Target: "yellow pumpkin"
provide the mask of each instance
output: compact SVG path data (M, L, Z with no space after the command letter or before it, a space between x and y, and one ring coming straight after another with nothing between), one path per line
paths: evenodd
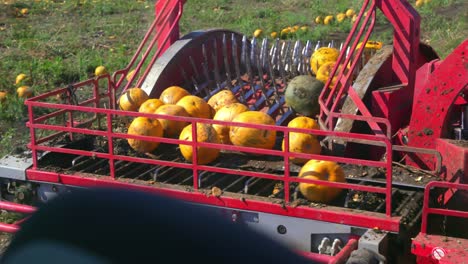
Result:
M314 74L317 74L318 69L324 64L328 62L333 62L337 61L339 55L339 51L338 50L334 48L323 47L318 49L312 54L310 64L311 64L311 68Z
M210 124L197 123L197 142L220 143L220 140L216 132ZM215 148L197 147L197 160L198 164L207 164L215 160L219 156L220 150ZM188 145L181 144L179 145L182 156L188 161L192 163L193 155L193 150L192 146ZM179 139L182 140L192 141L192 125L190 124L184 128L180 134Z
M327 62L321 66L317 72L316 79L321 81L324 83L326 83L329 78L332 77L331 74L336 62ZM332 88L335 84L337 80L337 77L336 77L341 69L341 67L339 67L336 72L335 75L332 80L329 87Z
M130 111L137 111L141 105L142 104L149 98L145 91L140 88L136 87L135 88L131 88L126 91L125 92L125 93L120 96L119 102L119 106L121 110Z
M323 19L322 16L317 16L315 19L315 23L318 24L322 24L323 23Z
M328 161L314 160L310 160L302 167L299 173L299 177L306 179L325 180L333 182L345 182L345 178L343 169L335 162ZM306 197L309 201L327 203L331 201L337 197L343 189L338 188L330 187L322 185L305 183L299 183L299 190L305 198Z
M155 119L152 119L144 117L138 117L133 120L128 129L128 134L132 135L136 135L158 137L163 137L163 129L159 121ZM127 139L128 142L131 148L138 152L144 153L153 151L159 146L159 142L155 142L133 139Z
M271 130L232 126L231 125L229 136L231 141L233 145L240 146L260 148L267 149L273 149L275 144L276 136L276 130ZM259 111L247 111L239 114L234 117L233 122L270 125L274 125L275 123L274 119L267 114Z
M140 106L138 112L143 113L154 113L157 109L158 108L164 104L161 100L157 99L148 99Z
M0 91L0 102L4 102L6 100L7 92L3 91Z
M329 15L325 17L323 23L326 25L328 25L332 23L334 18L332 15Z
M162 126L164 130L164 137L176 138L180 133L184 127L188 125L188 122L171 120L167 119L160 118L158 119ZM174 105L168 104L170 105L162 105L156 109L155 114L175 116L179 116L188 117L190 116L185 110L182 106Z
M103 65L96 67L95 72L95 76L100 76L104 75L109 73L108 72L106 68L104 67L106 66L101 66Z
M276 39L278 37L278 33L276 32L271 32L270 36L272 37L270 38Z
M285 39L290 35L291 31L291 29L289 28L285 28L281 30L280 33L280 37L281 39Z
M188 91L181 87L177 86L171 86L167 88L166 88L161 94L159 98L165 104L176 104L179 100L188 95L191 95Z
M22 73L21 73L16 76L15 85L16 85L20 84L23 80L27 80L28 78L28 76L26 74Z
M321 150L321 146L319 142L315 136L310 134L300 133L291 132L289 138L289 151L292 152L312 154L320 154ZM312 118L301 116L302 117L297 117L288 123L288 127L294 128L315 129L319 129L319 125ZM306 159L290 157L291 162L298 164L302 164L306 162ZM282 146L282 150L285 151L285 144L283 139Z
M188 95L179 100L176 105L182 106L187 112L190 116L198 118L204 118L209 119L212 117L212 113L210 107L210 105L201 98L197 96L192 95Z
M224 106L234 103L238 102L237 98L234 93L230 90L223 90L215 94L209 99L207 103L216 111L217 111Z
M351 9L349 9L345 12L346 16L346 17L351 18L355 15L355 11L354 10L350 8Z
M18 88L17 89L17 93L18 97L23 98L28 98L32 96L33 94L33 89L31 87L27 86L22 86Z
M336 15L336 18L338 22L343 22L346 17L346 14L344 13L340 13Z
M382 48L383 44L382 42L374 41L371 40L366 42L365 46L363 51L364 59L363 65L365 65L377 50L379 50ZM363 43L361 42L357 45L356 49L360 49L362 47Z
M263 32L261 29L256 29L253 34L253 36L257 38L262 36Z
M128 73L126 76L126 80L130 82L132 78L136 71L136 69L134 69L129 72Z
M235 118L234 117L241 113L249 110L248 107L240 103L232 103L234 104L227 105L218 110L215 115L213 119L215 120L222 121L231 121ZM230 127L229 126L213 124L213 127L217 133L220 139L223 144L231 144L231 142L229 136L229 131Z

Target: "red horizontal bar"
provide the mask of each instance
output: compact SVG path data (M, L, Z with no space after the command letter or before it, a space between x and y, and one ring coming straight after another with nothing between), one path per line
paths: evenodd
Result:
M325 180L321 180L307 179L296 177L289 177L275 176L271 174L250 171L240 170L236 170L224 168L209 166L201 165L196 167L200 170L221 173L246 176L253 177L258 177L275 180L287 182L289 183L294 182L299 182L317 184L325 186L343 188L364 191L380 193L386 193L386 188L379 187L367 186L356 184L336 182L333 182Z
M17 232L20 229L19 226L12 224L0 223L0 232L13 233Z
M3 210L21 213L29 214L34 213L37 209L34 207L27 205L9 202L7 201L0 201L0 209Z
M175 139L160 137L156 137L126 134L122 133L112 133L112 137L117 138L133 139L174 144L184 144L188 145L213 148L227 150L253 153L258 154L292 157L296 157L310 159L314 159L346 163L363 165L377 167L382 167L387 165L387 162L367 160L330 156L326 156L315 154L298 153L294 152L264 149L255 148L222 144L211 143L190 141ZM87 128L79 128L40 124L35 124L30 126L32 127L42 129L48 129L52 130L86 134L106 137L110 134L106 131L86 129ZM77 152L73 153L74 150L67 152L62 148L55 148L57 152L77 154ZM50 149L43 149L43 145L35 147L39 150L53 151L51 147L46 147ZM90 154L80 154L81 155L85 155L90 156ZM87 151L80 151L83 153ZM43 140L40 141L42 144Z
M71 105L63 105L40 102L30 102L34 106L39 106L47 108L61 108L70 110L114 115L140 117L146 117L156 119L162 119L180 121L195 123L220 124L220 125L244 127L249 128L272 130L283 132L288 132L309 133L321 136L331 136L343 138L354 138L372 141L389 142L389 139L374 135L332 131L300 128L291 128L284 126L257 124L223 121L208 119L189 117L176 116L156 114L135 112L100 108ZM31 128L36 128L36 123L30 123Z
M219 197L209 196L204 192L188 191L165 188L161 188L150 185L141 185L133 183L128 183L116 180L106 176L98 178L91 178L73 175L58 175L58 179L62 184L81 187L108 187L123 188L155 193L204 205L210 205L245 210L249 210L274 214L279 215L302 218L353 226L367 228L377 228L392 232L399 232L400 224L400 217L386 217L385 214L342 208L327 206L319 208L315 208L302 206L296 206L284 205L268 202L250 199L242 199L224 196ZM50 178L49 173L44 175L39 171L27 170L27 175L29 180L38 181L43 181Z
M450 216L458 217L463 218L468 218L468 212L464 211L460 211L447 209L433 208L427 208L427 211L425 211L429 214L436 214Z

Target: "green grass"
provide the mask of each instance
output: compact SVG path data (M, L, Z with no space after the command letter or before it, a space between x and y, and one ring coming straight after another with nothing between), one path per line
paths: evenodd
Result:
M81 80L92 77L96 66L104 65L112 72L125 67L134 53L149 25L154 18L154 1L104 0L2 0L0 4L0 71L2 75L0 79L0 89L9 93L8 99L0 105L0 156L12 151L15 144L24 144L28 139L28 132L23 132L26 115L23 100L16 97L15 77L20 73L31 75L30 84L38 94ZM291 39L330 40L343 41L352 25L349 19L341 23L334 22L330 25L317 25L313 22L316 16L335 15L339 12L344 12L349 8L359 10L363 0L263 0L259 1L243 0L188 0L185 5L181 25L182 34L196 30L216 27L234 30L251 36L255 29L260 28L267 37L273 30L278 32L285 27L297 25L310 27L308 32L290 35ZM434 47L441 57L445 57L468 35L467 22L467 5L464 0L435 0L417 10L421 14L422 40ZM382 15L378 15L378 26L371 38L391 44L392 34L391 27ZM19 17L15 16L16 9L29 8L29 14ZM14 137L14 145L9 139L11 135L23 135Z

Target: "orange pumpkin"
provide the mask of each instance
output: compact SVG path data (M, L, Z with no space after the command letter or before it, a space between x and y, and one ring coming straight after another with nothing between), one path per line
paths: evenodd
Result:
M0 102L4 102L5 101L7 96L7 92L4 91L0 91Z
M210 124L197 123L197 142L220 143L220 140L216 132ZM219 149L203 147L197 147L197 160L198 164L207 164L215 160L219 155L220 151ZM188 145L181 144L179 145L181 153L186 160L192 162L193 156L193 150L192 146ZM190 124L184 128L180 134L179 139L182 140L192 141L192 125Z
M235 118L234 117L243 112L248 111L248 107L240 103L232 103L234 104L227 105L219 109L216 113L213 119L215 120L222 121L231 121ZM221 142L224 144L232 144L229 137L229 131L230 127L229 126L213 124L213 127L217 133L220 138Z
M273 149L275 144L276 136L276 131L272 130L249 128L245 127L231 126L229 136L231 141L233 145L240 146L260 148L267 149ZM234 117L233 122L270 125L274 125L275 123L274 119L267 114L259 111L246 111L239 114Z
M126 91L120 97L119 102L119 106L121 110L130 111L137 111L141 105L142 104L149 98L146 92L140 88L136 87L135 88L131 88Z
M33 94L33 89L31 87L27 86L22 86L18 88L17 89L17 93L18 97L23 98L28 98L32 96Z
M306 179L325 180L333 182L345 182L345 178L343 169L335 162L328 161L314 160L310 160L302 167L299 173L299 177ZM299 183L299 190L302 194L305 197L309 200L315 202L327 203L331 201L337 197L343 189L338 188L330 187L322 185L305 183Z
M203 118L210 119L212 114L210 106L201 98L197 96L192 95L188 95L179 100L176 105L182 106L187 112L190 116L198 118Z
M287 127L295 128L314 129L320 129L320 127L318 123L313 119L309 117L301 116L295 118L288 123Z
M237 103L238 102L237 98L234 93L230 90L222 90L214 95L208 100L208 104L212 107L213 107L215 111L217 111L222 108L222 107L233 103Z
M290 132L289 137L289 151L291 152L313 154L320 154L321 150L321 146L319 142L315 136L310 134ZM288 127L294 128L315 129L319 129L319 125L312 118L306 117L297 117L288 123ZM291 162L298 164L304 164L308 159L290 157ZM282 146L282 150L285 151L285 143L283 139Z
M188 91L181 87L177 86L171 86L167 88L166 88L161 94L159 99L165 104L176 104L179 100L188 95L191 95Z
M158 119L161 124L164 130L164 137L176 138L180 133L185 126L187 126L188 122L171 120L167 119L160 118ZM176 105L172 105L163 105L158 108L154 113L163 115L178 116L188 117L190 116L183 107Z
M128 129L128 134L132 135L136 135L158 137L163 137L163 130L162 126L158 120L144 117L138 117L133 120ZM148 152L152 152L154 150L159 146L159 142L155 142L133 139L128 139L129 146L136 151L144 153Z
M154 113L157 109L158 108L164 104L161 100L157 99L148 99L140 106L138 112L143 113Z

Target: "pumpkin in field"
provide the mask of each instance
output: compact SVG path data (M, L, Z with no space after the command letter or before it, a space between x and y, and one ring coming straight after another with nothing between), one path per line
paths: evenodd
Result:
M368 62L371 57L379 50L382 48L383 44L382 42L375 41L369 40L371 41L367 41L364 47L363 54L364 59L363 64L364 65ZM363 43L364 42L359 42L356 48L356 49L360 49L362 47Z
M197 142L220 143L220 140L216 132L210 124L197 123ZM197 160L198 164L207 164L215 160L219 155L220 151L219 149L203 147L197 147ZM181 144L179 145L181 153L186 160L192 162L193 156L193 150L192 146L188 145ZM192 125L190 124L184 128L180 134L179 139L182 140L192 141Z
M223 90L215 94L208 100L208 104L212 107L213 107L215 111L217 111L224 106L227 105L238 102L237 98L234 93L230 90Z
M337 49L333 48L325 47L321 47L314 52L311 57L310 64L312 70L314 74L317 74L317 72L321 65L322 65L328 62L332 62L337 61L339 55L339 51Z
M0 91L0 102L4 102L5 101L7 96L7 92L4 91Z
M136 87L135 88L131 88L126 91L120 97L119 102L119 106L121 110L130 111L137 111L141 105L142 104L149 98L146 92L140 88Z
M23 98L28 98L32 96L33 94L33 89L29 86L22 86L18 88L17 89L17 93L18 97Z
M138 112L145 113L153 113L157 110L156 109L165 104L159 99L148 99L140 106Z
M328 62L324 64L319 68L319 69L316 76L316 79L322 82L323 82L324 85L331 76L332 78L331 74L336 63L337 62ZM338 74L341 69L341 65L336 71L330 84L329 88L333 88L331 87L336 84Z
M213 116L212 115L211 109L207 102L206 102L201 98L197 96L193 95L188 95L179 100L176 105L182 106L187 112L190 116L198 118L204 118L209 119Z
M302 167L299 173L299 177L306 179L325 180L333 182L345 182L345 178L343 169L336 163L331 161L310 160ZM316 184L303 183L299 183L299 189L303 196L307 198L310 201L316 202L327 203L331 201L337 197L343 189Z
M163 91L160 96L159 99L165 103L163 104L176 104L179 100L188 95L191 95L188 91L181 87L177 86L170 86Z
M232 103L234 104L227 105L218 110L215 115L213 119L215 120L222 121L231 121L235 118L234 117L241 113L249 110L248 107L240 103ZM231 142L229 136L229 131L230 127L229 126L213 124L213 127L217 133L220 139L223 144L231 144Z
M138 117L133 120L128 129L128 134L133 135L147 136L158 137L163 137L163 130L162 126L158 120L144 117ZM147 152L151 152L159 146L159 142L155 142L133 139L128 139L128 142L131 148L138 152L146 153Z
M267 149L273 149L275 144L276 136L276 130L259 129L235 126L231 126L229 136L231 141L233 145L240 146L260 148ZM235 122L255 124L275 125L274 119L267 114L259 111L245 111L235 116L232 121Z
M321 150L321 146L319 142L315 136L310 134L291 132L289 135L289 151L292 152L311 154L320 154ZM315 129L319 129L319 125L312 119L308 117L297 117L288 123L288 127L294 128ZM290 157L291 162L298 164L302 164L306 162L306 159ZM285 151L285 143L283 139L282 146L282 150Z
M300 75L293 78L288 84L285 93L285 101L288 106L292 108L296 112L306 116L314 116L318 114L320 109L318 103L318 99L323 88L324 84L316 79L309 75Z
M340 13L336 15L336 17L337 21L341 23L342 22L343 22L346 17L346 14L344 13Z
M160 118L158 120L161 124L164 130L164 137L176 138L180 133L184 127L188 125L188 122L172 120ZM176 105L166 104L168 105L163 105L156 109L155 114L175 116L179 116L188 117L190 116L183 107Z

